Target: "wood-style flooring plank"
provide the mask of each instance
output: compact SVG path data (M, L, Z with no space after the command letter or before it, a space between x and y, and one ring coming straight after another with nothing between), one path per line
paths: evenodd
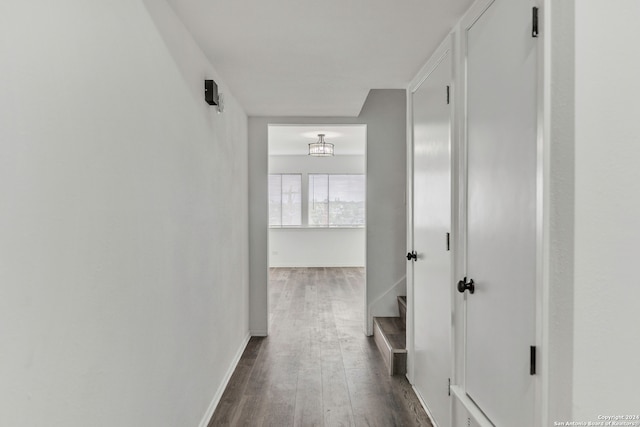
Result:
M350 394L343 366L340 362L326 361L322 361L322 397L324 416L324 426L351 426L355 425L351 403Z
M419 426L432 427L409 382L402 376L389 377L383 360L372 338L364 336L364 268L272 268L269 273L269 337L250 340L208 426L328 426Z
M322 385L322 370L320 365L310 365L304 368L299 372L298 379L295 406L294 426L324 426L322 394L323 383Z

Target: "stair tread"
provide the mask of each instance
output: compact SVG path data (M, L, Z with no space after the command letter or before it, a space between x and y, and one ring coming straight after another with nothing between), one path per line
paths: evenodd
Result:
M401 317L375 317L374 320L378 324L381 331L391 347L392 351L406 351L406 329Z
M406 335L404 323L400 317L374 317L374 338L377 345L387 366L389 375L402 375L406 373L406 360L407 356L406 343Z

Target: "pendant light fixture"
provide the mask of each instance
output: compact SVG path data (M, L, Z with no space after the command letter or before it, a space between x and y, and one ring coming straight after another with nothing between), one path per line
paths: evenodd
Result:
M319 139L317 142L308 144L309 148L309 156L324 157L334 156L334 144L325 142L324 138L325 134L318 134Z

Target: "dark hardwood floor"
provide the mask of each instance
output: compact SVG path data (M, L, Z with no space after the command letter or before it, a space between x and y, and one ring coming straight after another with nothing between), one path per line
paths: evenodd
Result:
M364 268L276 268L270 270L269 296L270 300L270 331L268 337L251 339L230 381L208 426L432 426L405 376L390 377L372 337L365 337L363 330L363 302Z

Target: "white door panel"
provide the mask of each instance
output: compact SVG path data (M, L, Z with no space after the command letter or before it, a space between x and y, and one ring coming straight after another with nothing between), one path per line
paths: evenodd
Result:
M531 37L531 10L534 3L524 0L496 0L467 32L467 162L467 276L475 281L475 294L466 293L465 391L496 426L530 426L533 422L533 381L529 374L529 351L534 342L536 258L536 222L536 39Z
M449 52L413 95L414 151L414 210L413 215L414 249L419 257L414 263L413 303L414 311L414 385L427 405L437 424L441 427L450 427L450 407L447 386L451 370L450 334L451 330L451 260L446 238L451 226L451 156L450 131L451 127L450 110L447 100L447 88L451 80L451 56Z

